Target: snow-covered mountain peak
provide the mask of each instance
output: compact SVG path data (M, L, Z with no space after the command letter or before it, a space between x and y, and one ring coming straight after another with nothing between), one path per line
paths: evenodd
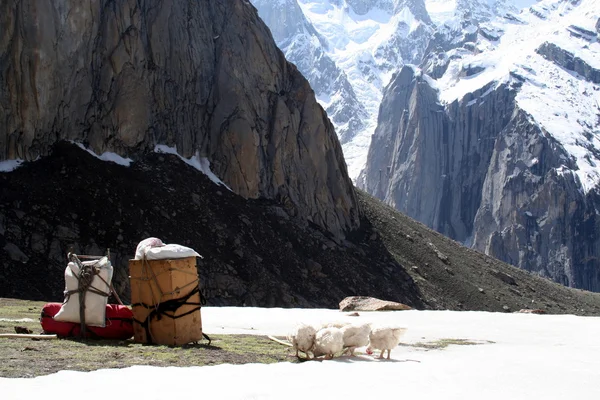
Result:
M346 75L358 100L364 107L367 114L364 120L364 128L342 142L350 176L355 180L365 164L370 139L375 129L383 88L387 85L392 74L405 63L419 63L423 55L433 31L424 0L297 0L306 18L325 39L329 45L328 55ZM329 98L320 97L321 103L327 108Z
M339 7L343 7L357 15L363 16L370 12L374 10L382 10L388 13L392 13L394 8L394 0L335 0L331 2Z
M499 84L510 81L520 87L518 102L520 107L551 134L562 137L562 141L579 160L592 160L578 162L580 171L587 171L580 177L588 189L587 175L595 175L592 148L599 148L594 140L581 138L596 137L595 83L587 79L580 79L543 54L561 49L583 61L587 68L597 69L598 45L596 36L597 0L281 0L253 0L289 60L295 63L309 80L321 103L336 126L352 179L356 179L365 164L371 137L375 129L383 90L393 74L405 64L421 65L424 71L435 78L442 102L447 104L492 82ZM579 103L580 93L587 93L581 104L570 111L567 105ZM582 136L566 134L574 129Z
M305 15L320 34L327 38L328 42L338 51L355 51L365 49L372 49L388 41L401 24L410 27L409 32L414 31L420 22L429 23L429 17L425 9L423 0L412 0L378 1L358 0L353 2L349 0L297 0Z
M543 0L520 14L518 23L506 22L501 26L502 36L491 40L480 34L468 52L463 49L452 51L452 59L445 73L437 82L442 102L447 103L457 100L492 82L500 83L512 81L518 85L517 106L532 116L533 121L557 140L573 158L577 165L577 174L586 192L600 183L600 176L596 167L600 161L600 45L595 28L598 17L596 0L569 1L565 0ZM472 101L486 101L483 97ZM492 26L499 27L499 21Z
M441 25L452 20L456 20L473 19L479 22L485 22L497 16L503 16L511 13L516 14L538 2L538 0L426 0L426 7L427 11L436 25Z
M289 8L300 9L305 25L283 46L285 54L308 78L337 129L351 177L363 189L440 232L495 257L575 287L600 290L598 254L600 225L600 23L597 0L299 0ZM407 64L416 64L418 68L402 68Z
M318 40L320 45L324 47L328 46L326 41L305 18L298 4L297 0L253 0L254 6L261 11L261 18L267 22L274 37L280 47L285 47L290 44L291 40L297 37L297 35L303 35ZM286 38L288 41L280 41L281 38Z

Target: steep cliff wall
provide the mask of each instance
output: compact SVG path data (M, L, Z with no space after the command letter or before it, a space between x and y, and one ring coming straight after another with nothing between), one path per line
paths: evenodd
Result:
M596 291L600 291L600 264L598 258L600 223L597 209L600 199L597 189L584 194L578 178L572 171L576 167L563 148L552 137L532 123L525 113L518 111L496 141L483 187L481 203L474 222L473 247L527 270L539 273L565 285Z
M359 181L359 186L410 216L455 239L466 242L472 233L473 221L481 199L481 191L496 137L510 119L512 112L514 93L505 85L484 87L445 107L439 103L437 91L429 84L433 81L412 67L406 66L394 77L386 90L380 111L380 120L369 151L367 166ZM475 100L485 93L486 101Z
M111 151L134 158L151 150L158 143L176 146L179 153L186 157L196 154L208 158L212 169L233 191L245 197L264 197L279 200L290 214L308 219L340 236L359 225L358 206L334 130L306 81L293 65L289 64L275 45L269 32L250 3L244 0L224 0L183 2L157 1L61 0L50 2L37 0L9 1L0 3L0 83L0 160L20 158L30 160L47 154L53 143L63 139L82 142L98 153Z
M600 243L598 239L600 198L600 73L596 4L593 0L549 0L516 14L510 7L499 13L508 4L458 1L456 19L439 26L418 69L403 68L386 90L380 111L377 129L359 185L414 218L460 242L527 270L535 272L569 286L600 291Z
M444 106L440 105L434 81L413 67L404 67L393 79L385 93L377 128L369 153L367 166L359 180L359 186L408 215L465 244L524 269L546 276L568 286L600 291L600 262L598 258L600 223L597 212L600 196L597 188L584 193L579 177L574 173L578 168L576 162L556 139L541 128L517 105L516 96L522 83L518 76L503 84L492 83Z
M405 66L392 79L385 92L379 115L378 125L369 150L367 166L359 178L358 185L399 210L431 226L436 226L443 189L436 177L441 176L446 167L443 144L448 122L442 107L437 104L437 94L412 67Z

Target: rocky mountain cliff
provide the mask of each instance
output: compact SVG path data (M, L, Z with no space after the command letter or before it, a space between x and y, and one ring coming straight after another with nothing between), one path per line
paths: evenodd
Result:
M524 269L549 277L568 286L600 291L599 231L600 181L596 166L600 159L600 89L596 75L600 68L600 45L595 25L598 20L593 1L548 1L537 3L521 14L507 13L495 19L484 13L474 19L472 12L437 31L420 68L404 67L392 80L385 92L365 171L358 184L400 210L460 242Z
M375 126L383 88L388 82L393 72L404 63L419 63L434 31L423 0L252 0L260 15L270 28L277 42L289 60L298 66L299 70L306 76L332 121L342 144L350 176L355 180L365 164L368 148Z
M258 10L261 17L269 27L278 46L284 52L286 59L294 63L310 83L336 128L336 132L342 144L347 143L360 131L365 128L365 121L368 116L364 106L359 100L344 71L342 71L328 54L330 46L326 38L319 34L306 18L296 0L277 1L265 0L254 0L253 4Z
M160 144L176 147L178 153L185 157L197 156L210 161L210 168L236 193L245 197L275 199L284 205L288 213L308 220L341 237L359 226L358 204L334 130L308 83L293 65L287 62L251 4L244 0L218 0L207 2L127 1L8 1L0 3L0 83L0 161L16 159L33 160L48 154L52 145L61 139L80 142L98 154L112 152L136 159Z

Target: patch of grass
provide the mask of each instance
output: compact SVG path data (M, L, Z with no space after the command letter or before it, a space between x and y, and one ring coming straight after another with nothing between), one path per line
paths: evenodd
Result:
M291 354L291 350L285 348L264 336L246 335L230 335L222 342L213 340L213 343L220 345L222 349L243 356L250 354L260 355L255 362L266 363L273 363L279 361L282 353L287 354Z
M184 367L222 364L269 363L284 361L295 362L295 358L288 357L292 350L262 336L244 335L212 335L208 332L212 339L211 346L204 342L176 347L135 343L132 339L121 341L97 340L76 340L68 339L48 340L16 339L0 338L0 377L32 377L49 374L62 370L90 371L107 368L123 368L135 365L170 366ZM39 319L43 302L31 302L9 299L0 299L0 319L11 319L32 318L34 322L0 321L0 333L14 333L14 326L25 326L37 334L42 331Z
M43 332L39 321L44 302L23 300L0 298L0 333L15 333L15 326L25 327L37 334ZM29 319L25 321L18 321L16 320Z
M0 318L11 319L32 318L30 319L38 320L40 316L42 307L46 303L44 302L12 299L0 298Z

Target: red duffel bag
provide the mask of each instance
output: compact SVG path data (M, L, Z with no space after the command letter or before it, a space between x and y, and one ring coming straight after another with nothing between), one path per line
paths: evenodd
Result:
M86 338L96 339L124 340L133 337L133 312L127 307L122 305L108 304L106 307L106 327L86 326ZM40 321L45 334L55 334L60 337L72 337L79 338L81 329L80 324L78 323L55 321L53 317L58 313L62 305L61 303L46 303L42 309Z

